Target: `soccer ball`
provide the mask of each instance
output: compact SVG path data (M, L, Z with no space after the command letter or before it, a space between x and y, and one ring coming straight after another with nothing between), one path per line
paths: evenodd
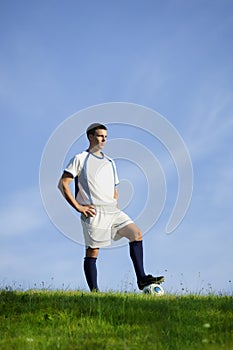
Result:
M157 296L161 296L164 295L164 291L162 287L160 287L162 286L158 284L154 284L154 283L149 285L145 287L144 287L143 291L145 294L149 294Z

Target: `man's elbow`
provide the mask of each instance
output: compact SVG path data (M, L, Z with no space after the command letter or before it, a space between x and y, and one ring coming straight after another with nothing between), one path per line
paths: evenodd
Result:
M63 195L64 193L64 187L63 182L61 177L58 183L57 187L60 191Z

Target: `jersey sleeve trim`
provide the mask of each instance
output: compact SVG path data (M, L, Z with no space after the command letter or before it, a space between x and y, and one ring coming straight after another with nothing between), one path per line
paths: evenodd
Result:
M66 173L72 175L73 179L74 177L74 176L71 171L69 171L65 169L63 172L64 173Z

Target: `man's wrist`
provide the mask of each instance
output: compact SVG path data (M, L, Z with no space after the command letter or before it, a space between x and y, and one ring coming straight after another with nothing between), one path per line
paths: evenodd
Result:
M81 212L82 208L82 204L81 206L76 200L76 204L75 209L79 212Z

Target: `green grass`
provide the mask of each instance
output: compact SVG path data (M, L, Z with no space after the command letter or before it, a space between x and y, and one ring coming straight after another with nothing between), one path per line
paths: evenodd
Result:
M143 350L160 349L164 350L213 349L233 349L233 296L195 296L191 295L183 296L166 295L162 297L155 297L148 295L124 293L92 293L60 291L4 291L0 291L0 350L38 350L49 349L53 350L60 349L69 350L74 349L89 350L96 349L115 350L132 349Z

